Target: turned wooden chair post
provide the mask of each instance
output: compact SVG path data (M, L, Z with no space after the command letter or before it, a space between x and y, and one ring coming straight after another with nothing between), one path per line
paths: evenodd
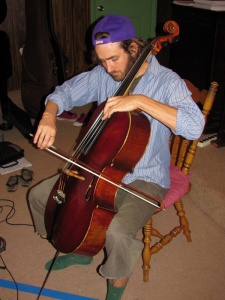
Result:
M184 207L182 200L183 196L188 194L191 190L191 184L189 180L190 169L194 159L197 150L198 140L191 141L179 136L171 135L169 142L169 147L171 154L171 166L173 166L170 171L171 187L163 201L165 207L174 206L176 214L175 214L178 218L179 224L168 233L163 235L158 230L153 227L153 220L149 220L143 229L143 236L144 247L142 256L143 260L143 279L146 283L149 279L150 263L152 255L157 253L165 246L172 241L174 237L178 236L182 231L188 242L192 242L188 219L185 214ZM200 104L203 106L202 113L206 121L214 102L218 86L218 82L212 82L208 91L204 90L201 91L194 86L190 81L185 80L187 86L192 93L192 97L195 102ZM178 197L177 193L173 193L176 188L182 185L185 180L187 187L185 191L179 191L180 195ZM152 245L152 235L160 240ZM176 183L174 186L173 179L174 174L176 177ZM180 179L179 185L177 183L177 175ZM171 190L173 195L171 202ZM170 192L170 199L168 196Z

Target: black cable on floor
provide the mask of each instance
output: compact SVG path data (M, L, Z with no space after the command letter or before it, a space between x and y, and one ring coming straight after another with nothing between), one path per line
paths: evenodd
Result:
M6 199L0 199L0 213L3 213L5 207L6 208L10 208L10 210L8 214L7 214L5 219L4 220L0 220L0 223L4 223L5 221L8 225L23 226L29 226L33 227L35 225L31 224L27 224L11 223L7 220L9 220L14 216L16 212L14 202L12 200ZM2 206L1 202L5 202L4 201L8 202L12 205L7 204L9 205L3 204Z
M14 201L7 199L0 199L0 215L5 211L3 210L9 208L9 212L7 213L5 218L2 220L0 220L0 223L4 223L5 221L8 225L19 226L29 226L33 227L33 224L28 224L10 223L9 220L15 215L16 211ZM19 292L17 283L9 269L7 267L1 255L0 256L3 264L2 268L0 265L0 269L7 270L12 279L15 284L16 288L16 300L19 300ZM6 249L6 243L4 239L0 237L1 246L0 249L1 249L0 253ZM5 201L8 204L4 204ZM2 203L3 201L3 205Z
M16 296L17 294L16 299L17 300L19 299L19 293L18 286L12 274L8 268L7 267L1 255L0 254L1 261L2 259L3 267L0 267L0 269L7 270L7 271L11 277L16 287Z

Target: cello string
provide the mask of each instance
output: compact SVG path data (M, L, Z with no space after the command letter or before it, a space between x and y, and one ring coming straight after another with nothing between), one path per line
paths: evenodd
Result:
M75 152L71 155L74 157L78 157L82 153L86 154L90 149L95 141L96 140L106 124L106 122L102 121L103 111L100 112L100 113L93 124L80 143L75 150ZM151 44L147 44L147 45L140 56L134 64L128 73L125 77L122 83L114 94L113 96L123 95L131 84L132 82L132 78L134 79L135 75L148 56L149 56L151 52L149 51L153 48Z
M124 79L122 83L114 94L113 96L123 95L129 86L132 82L132 77L133 79L135 75L150 53L152 46L151 44L147 44L141 55L134 64ZM86 152L86 145L89 149L90 148L88 144L90 138L92 143L93 141L92 139L98 131L99 135L101 131L105 125L105 122L102 121L103 111L101 111L99 115L81 142L78 146L74 155L78 154L82 152Z
M63 170L72 168L74 164L72 163L71 162L82 154L87 154L98 137L103 129L107 122L102 120L103 112L102 110L99 114L91 127L85 135L81 142L76 148L71 157L71 160L67 162L63 169ZM134 80L134 77L137 72L146 59L149 54L150 56L150 51L152 47L150 44L148 44L141 55L137 60L128 73L122 83L114 94L114 96L121 95L125 93L129 86L132 82L132 77ZM60 189L64 190L63 186L65 186L65 181L67 177L64 172L61 172L60 180L59 181L59 185Z
M102 121L100 115L97 123L96 121L95 127L94 125L91 130L90 132L89 130L89 136L84 139L82 147L78 148L78 150L82 153L86 154L91 146L97 138L103 128L106 123L105 121Z
M94 171L93 171L78 163L63 155L58 152L58 149L53 146L49 147L51 148L46 148L45 150L65 160L70 163L79 167L97 177L104 180L105 181L129 193L146 202L156 207L156 208L160 208L160 205L156 204L151 201L144 198L128 189L108 179L107 178L100 175ZM155 201L160 202L156 198ZM151 198L150 195L149 198Z
M78 145L73 152L70 157L71 160L78 158L85 150L89 141L90 137L89 137L92 133L92 137L93 136L97 129L98 124L101 118L100 114L96 119L89 131L86 133L82 140ZM71 165L68 161L62 169L63 170L67 169L71 169L73 165ZM63 178L63 175L62 176Z
M123 91L125 87L123 83L124 83L124 81L127 83L128 79L131 75L131 73L133 73L134 66L136 67L137 64L140 63L140 66L152 52L152 51L145 50L149 48L149 50L153 49L153 52L158 52L161 47L162 47L161 38L153 40L154 41L149 45L151 45L151 47L147 45L144 51L143 50L144 53L148 51L148 53L145 58L141 60L140 58L144 58L143 53L141 55L129 72L122 83L122 84L114 95L118 95ZM176 33L178 36L179 32L179 28L177 29L176 23L172 21L173 22L169 21L164 25L164 31L170 32L169 37L171 39L169 39L164 40L164 44L169 41L171 43L176 40L171 38L174 36L176 37ZM83 141L79 147L78 148L80 152L81 148L83 150L86 146L87 141L90 134L92 135L93 133L93 128L95 128L96 124L97 123L94 123L87 133ZM158 48L152 47L153 43L153 42L158 40L159 40L160 44L160 48L158 44ZM73 164L77 165L82 168L82 166L77 164L69 158L67 161ZM125 90L126 93L127 91L130 85L131 85L134 79L134 78L132 79ZM48 148L46 150L55 154L57 154ZM103 122L100 122L100 127L96 127L99 128L103 126ZM99 120L101 117L102 113L102 111L97 119ZM146 199L141 199L147 202ZM78 153L78 150L74 151ZM64 157L60 156L64 159L66 159ZM157 206L153 204L154 206L158 207L160 206ZM167 24L167 28L165 25ZM117 187L121 188L120 186ZM157 42L154 43L157 44ZM134 75L135 76L136 72ZM90 172L88 169L87 170Z
M82 141L78 146L78 150L77 147L71 157L71 160L73 160L77 159L80 155L80 154L84 154L84 156L88 152L95 141L97 134L103 128L101 123L99 122L105 122L101 120L99 120L98 124L97 124L92 128L91 132L88 132L88 137L84 137ZM70 167L68 163L66 168L71 169L73 166L73 164L70 165Z
M151 44L147 44L147 45L139 57L130 70L124 79L122 83L117 90L114 95L115 96L124 95L124 94L129 86L131 85L133 79L143 63L146 61L147 57L151 54L150 50L151 50L152 46Z
M107 120L103 121L102 122L103 111L104 110L102 110L97 117L95 121L84 137L80 143L76 148L71 157L71 160L78 158L81 154L87 154L96 140L99 136L103 129L106 124ZM140 68L142 64L146 61L146 58L150 55L152 46L151 44L148 44L143 51L141 55L134 64L124 79L122 83L114 94L114 96L123 95L127 90L132 83L135 76L135 75ZM73 165L72 163L71 166L68 162L64 168L72 169Z
M79 155L84 152L87 146L88 141L89 143L90 135L92 139L93 137L96 133L101 127L100 128L102 120L101 120L103 113L101 112L89 130L85 135L81 142L80 143L76 148L73 154L73 155L77 157Z

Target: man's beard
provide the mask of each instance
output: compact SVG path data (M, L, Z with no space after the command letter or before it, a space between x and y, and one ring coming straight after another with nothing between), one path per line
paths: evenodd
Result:
M137 60L136 56L135 58L130 55L129 58L127 65L124 71L122 72L113 72L109 74L113 77L113 79L116 81L122 81L126 76L129 72L136 61Z

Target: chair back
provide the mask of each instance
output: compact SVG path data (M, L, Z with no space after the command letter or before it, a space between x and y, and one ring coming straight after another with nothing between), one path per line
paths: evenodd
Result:
M181 169L184 174L188 175L190 171L190 168L194 158L196 152L197 146L199 140L193 140L195 141L188 140L181 136L177 136L171 133L169 144L171 155L171 164L176 166ZM218 84L217 82L212 82L208 91L204 90L200 90L193 85L190 81L186 80L185 81L188 88L192 93L192 97L195 102L202 107L202 112L206 122L209 113L211 109L216 95Z

